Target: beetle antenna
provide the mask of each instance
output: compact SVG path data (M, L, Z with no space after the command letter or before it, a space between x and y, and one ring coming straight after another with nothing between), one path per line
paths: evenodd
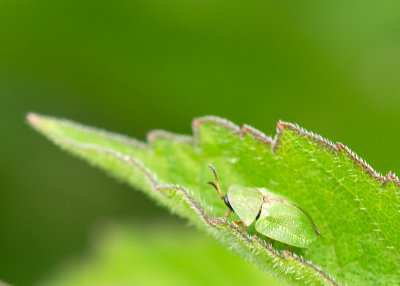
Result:
M214 189L218 192L219 196L222 200L224 200L224 196L220 190L218 188L213 182L207 182L207 184L209 184L214 187Z
M211 185L214 189L218 191L218 187L215 185L216 184L210 181L208 181L207 184Z
M214 187L214 188L218 193L221 199L224 199L224 197L221 191L221 190L217 174L215 168L210 164L208 164L208 166L211 170L214 176L216 183L215 185L213 182L207 182L207 184L209 184Z

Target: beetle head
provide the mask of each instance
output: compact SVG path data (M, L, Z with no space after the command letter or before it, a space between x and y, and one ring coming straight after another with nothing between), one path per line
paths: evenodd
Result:
M228 196L227 193L224 197L224 202L227 207L231 210L233 211L233 210L228 199Z
M225 195L225 197L222 193L219 182L217 174L214 168L211 164L208 164L208 166L211 170L214 176L216 183L216 184L212 182L206 182L209 184L217 191L220 197L224 202L227 207L231 210L233 211L232 207L231 206L228 198L228 194Z

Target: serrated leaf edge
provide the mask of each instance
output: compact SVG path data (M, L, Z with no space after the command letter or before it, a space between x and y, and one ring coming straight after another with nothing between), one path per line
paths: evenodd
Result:
M280 143L280 138L285 128L290 129L305 137L309 138L332 151L336 154L341 151L345 152L349 157L367 173L371 175L375 179L381 182L383 187L388 182L392 181L393 182L400 186L400 180L392 171L388 172L386 176L381 175L380 173L376 171L364 160L346 146L339 142L335 144L319 135L305 129L295 124L283 121L280 121L276 124L277 128L277 132L274 138L266 135L261 131L251 126L244 124L241 128L237 125L230 121L216 116L203 116L205 117L200 117L193 120L192 127L194 132L195 142L197 141L197 132L199 125L203 122L212 122L223 126L240 136L247 134L271 147L273 151L276 151Z

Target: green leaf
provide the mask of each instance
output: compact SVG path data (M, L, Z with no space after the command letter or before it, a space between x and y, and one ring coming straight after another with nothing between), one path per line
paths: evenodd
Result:
M267 137L261 132L245 125L241 128L228 121L215 117L203 117L193 121L194 137L176 135L163 131L154 131L148 134L148 145L125 137L86 127L64 120L30 114L27 119L37 129L61 147L85 159L135 187L141 189L174 212L186 218L197 226L210 232L246 259L253 262L262 269L285 281L295 284L331 285L340 284L373 285L398 285L400 281L399 269L400 264L399 247L400 242L399 181L392 173L383 178L342 144L333 144L292 124L279 122L277 126L278 132L274 139ZM308 213L317 225L321 234L320 242L315 246L305 249L294 249L292 255L278 244L270 245L267 239L253 231L243 232L230 222L219 218L225 213L226 207L214 191L205 182L213 179L206 163L211 163L216 168L223 191L234 184L267 188L291 200Z
M239 285L247 285L258 286L267 285L274 286L283 285L270 277L266 277L264 273L249 263L244 263L240 258L235 256L224 249L216 242L203 235L170 225L164 226L148 224L137 228L113 225L107 225L105 229L96 230L93 248L80 259L69 261L58 268L56 272L39 285L75 286L104 285L139 285L166 286L191 285L195 286L212 285L226 286Z

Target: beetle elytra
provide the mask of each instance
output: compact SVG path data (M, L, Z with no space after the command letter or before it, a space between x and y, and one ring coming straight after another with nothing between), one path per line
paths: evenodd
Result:
M255 230L261 234L273 240L279 241L289 246L304 248L314 245L319 239L319 232L310 216L303 211L300 207L289 201L276 195L265 188L247 187L236 185L229 186L226 196L222 194L217 174L213 166L209 164L209 167L213 173L216 184L212 182L208 182L217 192L228 208L224 218L227 219L233 210L241 220L238 222L233 222L237 225L243 224L245 229L255 221Z

